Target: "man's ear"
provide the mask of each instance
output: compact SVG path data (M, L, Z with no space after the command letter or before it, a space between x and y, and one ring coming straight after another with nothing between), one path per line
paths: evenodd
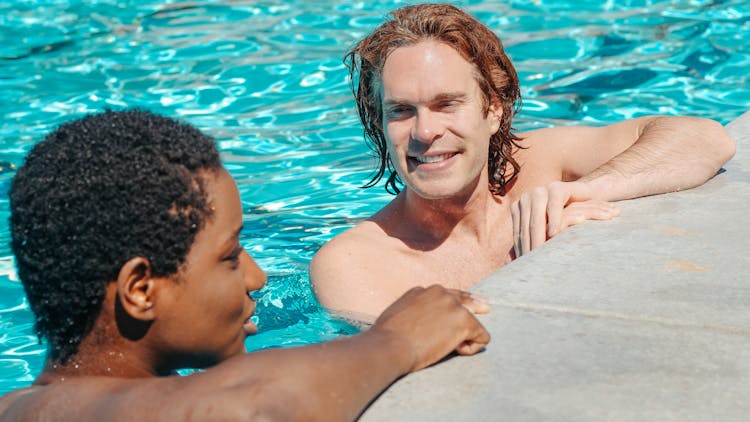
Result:
M126 262L121 268L117 280L117 294L123 310L132 318L142 321L149 321L153 320L155 316L154 311L155 290L158 289L156 280L152 277L152 271L150 261L142 257L135 257Z
M500 128L500 123L502 119L503 111L501 104L498 102L493 103L495 104L490 105L488 112L488 117L490 120L490 128L491 134L495 134Z

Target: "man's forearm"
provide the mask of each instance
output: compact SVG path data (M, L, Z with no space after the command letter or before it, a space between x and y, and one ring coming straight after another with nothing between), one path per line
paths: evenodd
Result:
M626 199L687 189L700 185L712 177L734 154L734 143L722 126L717 122L705 119L678 117L655 117L645 123L637 140L632 146L589 174L578 179L589 186L593 198L611 201Z
M253 353L246 358L254 360L252 367L266 369L256 382L264 387L266 397L255 397L256 401L271 405L262 413L281 420L305 419L310 420L354 420L371 400L400 376L409 372L413 358L406 349L397 344L397 339L388 337L387 333L373 332L363 333L354 337L304 347Z

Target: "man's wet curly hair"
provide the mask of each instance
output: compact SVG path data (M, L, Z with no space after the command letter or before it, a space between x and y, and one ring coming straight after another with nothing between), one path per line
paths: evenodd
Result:
M154 276L165 276L175 273L184 261L196 234L211 213L203 186L201 171L221 168L221 162L213 140L191 126L143 110L111 111L93 115L62 125L34 147L13 179L10 192L12 249L16 259L17 268L35 318L35 330L38 336L48 340L51 360L64 362L76 352L83 337L89 333L102 308L106 285L117 278L121 266L131 258L139 256L149 259Z
M520 167L512 155L519 145L520 138L512 133L512 119L520 107L521 102L518 76L498 37L486 26L477 19L454 6L446 4L422 4L400 8L393 11L387 20L354 46L345 56L344 61L349 71L351 86L368 145L377 155L379 166L371 180L364 187L374 187L383 176L387 177L386 190L398 194L401 181L394 169L389 157L383 125L382 99L380 92L381 74L387 58L397 48L412 45L425 40L434 40L451 46L466 60L475 66L475 78L484 97L483 110L486 116L491 105L499 105L503 112L498 132L491 136L488 156L489 190L496 195L505 195L507 187L518 174Z

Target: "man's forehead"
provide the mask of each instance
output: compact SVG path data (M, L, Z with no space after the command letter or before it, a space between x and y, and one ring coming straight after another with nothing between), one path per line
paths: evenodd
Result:
M396 103L419 96L421 101L455 98L470 95L476 87L476 68L474 64L464 59L452 46L438 41L430 40L397 48L387 58L380 75L377 90L383 103Z

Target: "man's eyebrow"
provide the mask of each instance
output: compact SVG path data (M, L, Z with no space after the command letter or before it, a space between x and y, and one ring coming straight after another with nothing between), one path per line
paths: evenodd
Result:
M445 93L441 93L435 96L428 101L429 103L436 102L455 100L463 101L468 98L467 94L463 92L447 92ZM408 102L400 98L393 97L395 98L386 98L382 101L386 105L394 105L408 103Z
M439 94L432 99L432 102L437 102L451 100L456 100L463 101L468 97L465 93L461 92L451 92L447 93L443 93Z
M389 99L384 99L383 103L386 105L392 105L403 104L406 102L398 98L387 98Z
M242 230L244 226L242 224L240 227L233 232L231 236L228 237L220 244L225 245L232 245L232 246L239 241L239 237Z

